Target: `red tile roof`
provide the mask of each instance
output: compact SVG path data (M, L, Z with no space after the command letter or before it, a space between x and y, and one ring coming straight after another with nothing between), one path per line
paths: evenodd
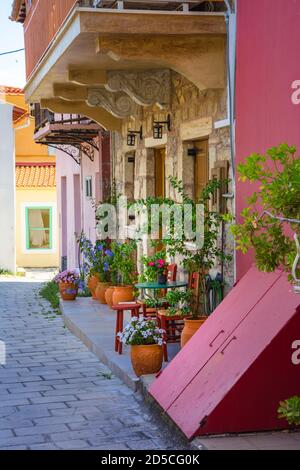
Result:
M54 188L56 185L56 168L55 164L43 163L16 163L16 188Z
M0 94L17 95L23 95L24 93L23 89L15 87L0 85Z

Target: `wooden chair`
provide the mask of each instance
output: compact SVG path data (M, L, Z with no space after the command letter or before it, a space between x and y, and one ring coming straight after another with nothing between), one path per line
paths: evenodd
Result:
M137 303L133 302L132 303L128 303L120 304L112 306L112 309L117 312L116 320L115 337L115 351L119 353L120 354L122 354L123 345L118 336L118 333L123 331L124 313L124 311L130 311L131 313L131 317L139 317L141 305Z
M184 327L184 318L181 316L167 316L164 310L159 310L157 314L158 323L159 327L165 330L163 350L165 362L168 362L168 356L167 343L175 343L180 342L181 334ZM199 287L200 279L200 274L197 272L192 272L189 277L189 283L188 287L192 292L192 308L197 310L198 306Z
M175 282L177 278L177 271L178 269L177 264L171 264L166 267L167 272L167 281L170 282ZM149 317L152 318L156 318L157 314L157 308L152 308L146 307L146 306L141 300L141 305L143 314L145 318ZM162 296L165 296L167 291L165 290L167 289L162 289Z

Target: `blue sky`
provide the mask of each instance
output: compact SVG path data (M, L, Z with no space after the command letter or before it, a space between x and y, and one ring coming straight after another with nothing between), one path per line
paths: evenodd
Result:
M1 0L0 13L0 53L12 50L19 49L24 47L23 34L23 28L21 24L12 22L8 19L10 15L12 0ZM25 58L24 51L6 56L0 56L0 85L22 87L26 84L25 75Z

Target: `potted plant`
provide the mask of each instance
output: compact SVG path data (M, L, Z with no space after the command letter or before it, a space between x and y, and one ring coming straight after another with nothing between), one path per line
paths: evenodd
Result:
M111 280L110 267L112 263L113 256L114 256L112 252L109 248L107 243L98 241L96 244L95 250L97 254L96 259L95 267L97 271L99 277L99 281L96 288L95 293L96 297L101 304L106 304L105 294L107 289L111 286Z
M161 370L163 359L163 340L164 330L159 329L155 321L151 320L141 319L134 317L128 325L124 328L123 332L119 333L119 337L123 344L131 346L131 358L132 366L137 376L157 373Z
M134 300L134 283L137 277L135 256L136 252L136 243L134 240L130 240L124 243L117 242L113 242L111 246L111 250L113 254L113 259L110 270L114 287L112 295L112 300L113 306L123 302L128 302Z
M97 240L94 246L91 241L86 238L84 234L81 234L79 241L79 247L83 257L83 271L88 277L88 286L91 291L94 300L99 300L101 304L106 304L105 297L105 290L111 285L110 270L111 261L113 254L109 248L109 244L108 241L103 241Z
M82 232L78 240L79 250L82 255L83 259L82 269L84 278L87 278L87 285L91 292L93 300L97 300L96 293L96 288L100 280L99 275L93 266L94 260L94 247L91 241L87 238L83 232Z
M62 300L71 301L75 300L77 296L79 283L80 281L80 277L78 273L74 270L66 270L59 273L54 277L53 281L57 283L59 287L59 290Z
M174 289L167 292L166 296L160 301L167 306L164 311L165 315L170 317L175 316L187 317L191 316L192 312L192 307L191 303L192 297L192 290L181 291L183 290Z

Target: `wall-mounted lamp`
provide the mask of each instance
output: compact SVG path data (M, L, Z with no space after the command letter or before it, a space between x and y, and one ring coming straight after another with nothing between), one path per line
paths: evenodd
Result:
M165 124L167 127L167 129L170 133L171 127L171 117L169 113L166 121L154 121L153 128L153 138L156 139L162 139L163 133L163 128Z
M142 126L141 126L139 131L129 130L128 129L127 140L127 145L130 146L135 146L136 142L136 136L139 135L141 141L143 138L143 131Z
M187 155L192 157L196 157L198 152L196 148L188 148L187 153Z

